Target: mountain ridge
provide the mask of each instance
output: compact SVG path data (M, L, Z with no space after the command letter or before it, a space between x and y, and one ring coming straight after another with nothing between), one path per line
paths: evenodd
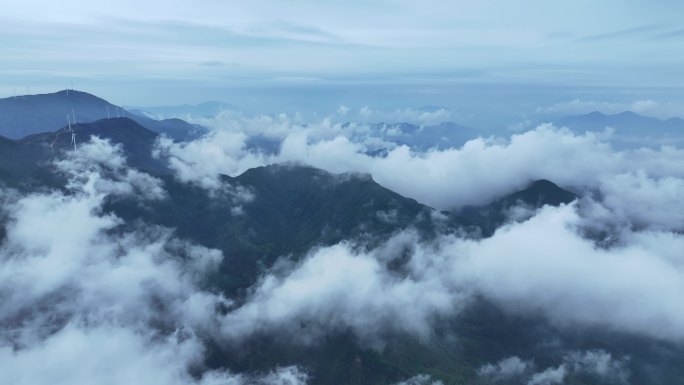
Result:
M155 132L165 134L176 140L187 140L196 138L207 132L206 128L188 123L180 119L157 120L132 114L121 106L117 106L95 95L86 92L74 90L63 90L52 93L20 96L0 99L0 134L11 139L19 139L29 135L53 131L57 130L66 125L68 119L73 123L90 123L103 119L122 117L126 117Z

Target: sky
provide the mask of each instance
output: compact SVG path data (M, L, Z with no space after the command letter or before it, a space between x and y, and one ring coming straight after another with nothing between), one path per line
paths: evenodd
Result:
M443 89L489 87L497 90L514 87L522 93L540 89L553 94L565 93L557 102L570 101L573 91L587 95L608 88L615 99L626 92L639 99L637 90L657 90L658 96L683 86L679 75L684 53L684 24L681 20L684 4L673 0L647 1L596 1L553 2L534 0L522 3L499 0L487 0L478 2L385 0L324 2L300 0L286 2L261 0L248 2L157 0L143 2L130 0L89 2L79 1L5 0L0 25L0 94L47 92L74 86L127 105L157 105L201 102L212 98L231 102L248 99L245 104L269 103L274 108L294 109L298 106L267 98L273 89L280 99L317 100L323 94L336 98L374 88L373 98L388 98L404 105L418 103L416 99L443 104L456 97Z

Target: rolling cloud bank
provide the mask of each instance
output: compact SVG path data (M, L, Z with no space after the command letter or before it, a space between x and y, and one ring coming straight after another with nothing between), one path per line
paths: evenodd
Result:
M327 120L305 124L287 116L223 119L205 137L186 143L160 138L154 155L168 164L177 180L203 187L210 196L226 188L219 175L237 175L256 166L286 162L307 164L334 173L365 172L383 186L441 211L486 203L520 189L535 179L549 179L581 195L580 200L556 207L547 206L510 221L484 240L447 232L428 239L410 227L371 247L349 241L313 248L301 259L266 268L241 299L229 297L206 282L224 257L220 251L176 238L173 229L139 223L129 224L103 208L105 203L126 197L140 202L169 199L162 180L127 166L122 148L97 138L53 164L69 180L66 189L21 194L4 188L3 215L9 221L0 251L0 326L0 380L11 384L144 382L150 384L302 384L311 380L306 367L278 366L267 372L241 373L207 367L205 360L212 343L237 348L259 335L285 335L294 344L313 345L332 332L350 332L365 346L381 351L394 335L409 336L426 345L435 338L440 323L456 317L481 297L511 314L537 314L558 327L607 330L678 344L684 341L684 259L684 167L684 151L678 148L617 150L595 133L578 134L547 124L509 138L492 137L476 138L457 148L416 150L388 139L405 135L399 127L385 127L383 136L373 134L365 124L338 124ZM479 368L480 380L495 383L513 378L530 385L559 384L573 376L591 373L617 383L629 383L629 357L612 357L605 350L569 351L553 365L539 365L530 357L508 356ZM229 193L243 206L261 198L234 185ZM407 384L433 383L428 375L406 379ZM272 144L268 148L250 145L256 135ZM44 363L41 371L29 370L35 361ZM440 222L440 212L435 210L432 221Z

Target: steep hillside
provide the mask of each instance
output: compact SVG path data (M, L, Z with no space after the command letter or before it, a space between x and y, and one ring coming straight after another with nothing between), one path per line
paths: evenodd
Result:
M278 257L292 255L296 260L313 246L333 244L343 240L354 239L363 242L375 242L398 230L413 226L427 232L432 229L430 218L431 209L380 186L367 175L349 174L334 175L311 167L286 164L252 169L235 178L223 177L223 191L210 193L198 187L178 182L170 177L164 177L165 187L169 194L169 199L150 203L143 210L133 201L119 201L111 204L110 209L130 221L136 219L175 228L179 236L222 250L226 256L219 279L223 288L229 291L254 284L260 269L271 266Z

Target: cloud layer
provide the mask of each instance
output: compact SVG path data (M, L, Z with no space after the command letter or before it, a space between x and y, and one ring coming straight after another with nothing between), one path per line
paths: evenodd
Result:
M457 315L475 295L482 295L514 314L532 314L540 311L550 320L561 325L600 327L676 341L684 341L684 314L678 301L684 293L684 274L679 256L672 255L684 242L680 235L652 230L626 234L621 246L608 249L597 248L593 241L580 236L584 220L572 205L557 208L547 207L529 220L500 229L490 239L466 240L453 235L444 236L433 242L423 242L412 232L399 233L378 250L360 251L347 243L314 251L299 265L290 271L266 276L255 288L247 303L226 316L224 332L233 339L265 331L289 331L307 342L335 329L352 330L362 339L375 344L378 337L397 332L428 340L438 319ZM397 271L392 261L409 255L404 267Z
M161 143L171 163L185 162L179 176L182 180L195 181L215 177L217 173L239 174L246 164L266 164L287 161L301 162L335 173L354 171L370 173L377 182L404 195L439 209L481 204L521 188L534 179L549 179L585 196L573 205L544 209L531 215L531 219L499 229L490 239L466 240L454 235L443 236L435 242L423 243L411 230L398 234L380 249L361 251L354 245L346 243L312 251L302 263L288 273L268 274L254 289L248 302L228 315L225 333L233 339L264 331L308 325L304 339L313 339L331 329L353 329L359 337L377 344L380 325L392 324L385 331L411 334L424 340L429 338L436 320L457 314L475 294L484 296L513 312L525 313L541 311L553 322L601 327L680 341L684 336L684 315L676 300L684 294L684 274L677 251L684 245L681 235L684 209L684 151L674 147L615 150L599 134L578 134L546 124L508 138L475 138L459 148L418 150L386 142L386 152L378 154L369 150L379 142L358 132L373 130L370 126L333 123L330 119L306 124L286 115L275 117L239 118L239 124L230 119L217 124L212 134L191 144ZM280 143L275 153L246 148L245 143L254 132L261 132ZM408 249L410 258L401 274L388 268L386 263ZM201 154L204 149L228 158L205 167ZM358 282L349 277L363 277Z
M0 249L0 325L0 377L11 383L34 383L56 378L64 383L107 383L100 375L106 367L120 368L120 380L146 379L147 383L193 384L246 383L305 384L307 371L296 367L274 368L269 374L241 374L204 368L205 340L214 339L231 346L261 335L286 335L293 343L314 344L329 332L350 331L363 343L380 350L392 335L411 336L424 343L431 340L438 322L458 316L475 298L484 297L511 314L540 314L555 325L625 332L678 343L684 340L684 271L681 259L684 203L684 152L677 148L616 150L592 133L580 135L548 125L506 138L475 138L459 148L417 150L368 135L369 125L345 125L326 120L306 124L286 115L274 117L238 118L194 142L176 143L163 138L157 144L156 155L166 160L180 181L196 184L216 193L221 174L236 175L253 166L289 161L301 162L333 172L368 172L382 185L441 210L482 203L524 187L531 180L546 178L584 194L582 199L566 206L541 208L522 221L507 224L487 239L464 238L456 234L442 234L428 241L406 228L371 250L349 242L313 249L298 263L284 263L264 272L238 303L206 286L206 273L214 271L223 258L220 252L174 238L172 229L123 223L115 215L102 212L105 201L121 196L155 200L168 198L161 180L128 167L120 148L96 138L54 164L68 179L67 191L46 191L20 196L8 193L3 203L9 221L6 238ZM599 373L622 370L626 363L603 352L570 353L559 365L537 370L530 361L515 357L481 368L483 377L519 376L531 385L558 383L580 371ZM237 209L260 197L237 187L230 191ZM256 134L277 142L275 152L249 145ZM45 370L22 375L31 363L45 361ZM431 378L417 375L404 383L431 383ZM72 354L58 354L70 345Z
M234 89L236 84L304 86L329 82L341 84L417 84L429 92L434 84L545 84L629 86L672 86L681 62L678 15L682 6L670 0L667 7L655 7L642 0L625 5L611 1L599 6L586 0L570 5L535 0L523 8L498 0L479 4L432 1L422 5L404 0L363 2L349 8L340 2L310 3L297 11L272 0L250 2L236 6L206 0L197 8L177 0L142 4L129 0L114 5L94 6L71 0L57 6L46 0L31 0L21 4L7 4L0 28L0 33L8 38L5 45L6 59L2 72L8 94L13 86L23 88L27 79L34 87L59 84L64 88L73 77L93 87L107 88L119 98L137 98L133 103L141 104L142 98L167 99L188 95L186 86L197 87L205 93ZM590 16L579 10L593 7ZM170 97L169 88L177 91Z
M114 215L103 213L102 206L106 200L118 196L138 196L143 199L163 199L164 193L160 180L128 168L120 149L103 140L95 139L56 163L57 168L69 177L68 192L45 192L13 197L5 208L9 213L6 239L0 247L0 296L4 299L0 305L0 380L5 384L108 384L112 383L179 384L303 384L308 376L296 367L277 368L271 373L255 376L203 369L204 340L210 337L217 319L216 307L228 301L220 295L207 290L203 283L208 272L215 270L223 255L218 251L174 239L171 230L157 227L137 227L124 231L119 225L123 222Z
M536 364L531 360L523 360L516 356L508 357L494 364L487 364L479 368L477 375L494 383L507 383L511 381L528 385L545 385L564 384L568 379L578 375L589 375L596 379L613 384L628 384L629 372L627 365L629 358L625 357L618 359L613 358L611 354L601 350L591 350L582 352L574 351L565 354L562 359L562 363L557 366L552 366L536 372Z
M473 138L460 148L416 150L407 145L398 145L368 134L372 127L336 124L328 120L306 124L282 116L276 119L260 117L221 123L209 136L188 144L179 144L162 140L160 153L168 155L169 166L177 170L179 178L209 186L215 184L219 173L235 175L252 166L288 161L302 162L335 173L352 171L370 173L377 182L405 196L439 209L481 204L524 187L533 180L547 179L580 192L587 190L602 190L608 200L629 200L634 209L624 215L644 216L643 206L657 188L664 187L672 204L680 204L677 193L684 173L679 165L684 159L684 151L674 147L663 147L655 149L616 150L593 133L577 134L549 125L542 125L533 130L508 137ZM246 148L245 142L256 132L260 132L278 142L276 154ZM385 149L381 156L373 151ZM628 208L627 202L622 202L621 207ZM271 128L262 131L264 125Z

